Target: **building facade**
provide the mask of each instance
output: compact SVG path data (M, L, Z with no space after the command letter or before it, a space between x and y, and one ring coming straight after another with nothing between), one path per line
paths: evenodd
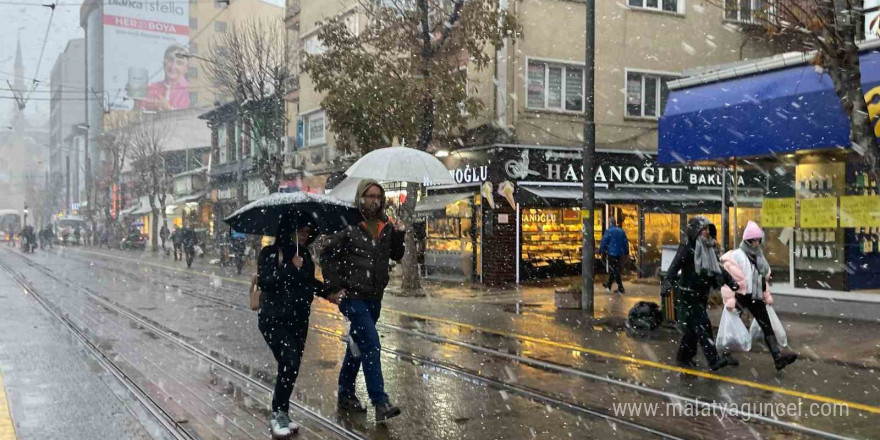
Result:
M449 209L458 215L430 224L428 253L436 252L437 264L461 266L456 271L464 278L509 282L548 272L530 267L563 266L576 270L581 247L574 231L561 241L561 224L539 225L540 219L565 218L567 210L578 212L583 177L576 165L569 174L565 161L577 161L583 144L585 89L585 3L557 0L500 1L522 26L522 38L508 40L494 51L494 63L479 73L472 65L458 66L467 70L467 93L482 100L487 110L471 118L470 128L493 127L496 135L468 139L464 145L432 145L432 149L446 155L450 171L463 173L457 188L429 188L426 195L438 203L471 193L454 201L469 206ZM618 164L627 169L673 173L657 164L658 122L669 99L668 83L702 66L725 64L772 54L784 49L755 30L752 17L737 7L726 8L684 0L629 0L625 3L597 2L594 100L599 168ZM693 174L699 181L668 182L663 189L672 194L689 193L688 203L676 204L669 194L656 194L657 182L647 175L621 180L598 192L599 232L613 215L622 223L631 240L633 252L632 270L642 276L655 276L660 270L663 246L679 243L682 223L695 214L707 215L721 225L721 200L720 169L710 169ZM320 105L321 99L306 75L298 75L295 122L291 127L305 170L326 170L335 153L334 139ZM302 0L288 3L288 24L295 23L297 40L303 53L317 53L323 49L316 36L321 19L351 15L351 31L358 32L368 22L356 2L329 2ZM514 204L501 203L488 210L478 188L489 181L497 198L500 184L506 182ZM475 174L473 167L486 165L464 159L476 155L501 158L510 168ZM511 252L492 252L495 261L482 263L477 237L486 246ZM566 247L566 256L561 258L540 249ZM445 207L430 214L430 218L445 218ZM493 242L485 229L500 233L498 242ZM502 271L494 274L482 273L480 267ZM466 256L443 252L470 252ZM498 216L506 216L506 223L500 223ZM596 176L597 187L604 183Z
M86 121L83 110L82 100L85 88L85 39L75 39L69 41L65 49L58 57L53 66L50 79L50 91L51 95L50 108L49 174L48 181L52 196L49 201L51 213L64 212L69 214L71 209L85 200L84 195L85 186L84 179L84 144L83 139Z

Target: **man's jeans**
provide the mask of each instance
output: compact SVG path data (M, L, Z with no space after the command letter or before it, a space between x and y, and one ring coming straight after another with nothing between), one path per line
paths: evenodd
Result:
M370 400L373 405L379 405L388 402L388 397L385 391L380 358L381 354L380 339L375 325L379 318L381 307L381 301L377 300L343 299L339 305L340 312L351 321L349 346L346 351L339 377L338 393L339 397L354 397L356 379L358 371L362 364L366 385ZM355 343L354 354L351 345L352 339Z

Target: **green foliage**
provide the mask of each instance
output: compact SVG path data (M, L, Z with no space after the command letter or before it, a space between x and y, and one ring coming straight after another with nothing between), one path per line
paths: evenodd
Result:
M487 105L466 91L468 68L481 71L490 66L497 46L507 37L516 38L520 31L513 17L499 8L495 0L464 0L449 2L390 0L380 6L362 5L367 24L359 35L353 35L341 16L322 23L318 36L326 50L322 54L307 55L303 68L313 81L317 91L325 94L322 105L329 119L329 127L336 135L337 147L346 152L364 153L391 145L395 139L414 146L427 127L429 141L432 135L436 142L448 142L463 131L470 118L476 117Z

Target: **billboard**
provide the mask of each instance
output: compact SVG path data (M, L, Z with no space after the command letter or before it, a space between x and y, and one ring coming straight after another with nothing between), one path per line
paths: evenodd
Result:
M104 51L103 56L103 78L109 110L149 110L158 111L184 109L190 106L189 84L186 77L190 59L179 55L186 54L186 48L189 43L189 2L170 0L107 0L103 8Z

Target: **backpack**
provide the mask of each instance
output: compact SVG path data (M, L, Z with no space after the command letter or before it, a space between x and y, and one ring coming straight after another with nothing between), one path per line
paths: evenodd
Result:
M627 321L627 327L638 330L653 330L659 327L662 322L663 318L660 306L652 302L640 301L630 310Z

